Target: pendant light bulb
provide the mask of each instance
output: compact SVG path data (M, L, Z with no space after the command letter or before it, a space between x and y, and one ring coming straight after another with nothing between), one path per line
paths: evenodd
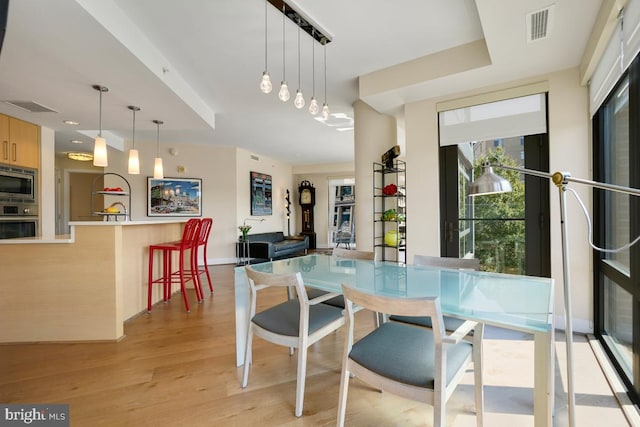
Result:
M321 117L325 120L328 120L330 113L330 111L328 106L325 102L325 104L323 104Z
M290 98L290 95L285 76L286 76L285 39L285 14L286 16L285 8L286 4L283 0L282 8L283 18L282 22L283 42L283 78L281 84L280 90L278 94L279 99L283 102L287 102Z
M286 81L282 81L281 84L280 90L278 95L279 99L283 102L287 102L290 98L290 95Z
M132 147L129 151L128 166L128 174L139 174L140 172L139 154L137 149L135 149L135 113L141 109L135 106L128 106L128 109L132 110L133 114L132 139Z
M105 138L99 136L95 138L94 147L94 156L93 165L99 167L108 167L107 150L106 142Z
M323 41L324 55L324 102L323 104L321 116L324 121L328 120L330 112L328 106L326 92L327 92L326 87L327 87L326 66L326 40Z
M157 126L157 142L156 157L154 163L154 170L153 179L164 179L163 168L163 163L162 159L159 154L159 128L163 121L159 120L152 120Z
M318 102L315 97L312 97L310 102L309 109L310 114L314 115L318 114L318 113L320 110Z
M297 109L301 109L305 106L305 101L301 89L301 75L300 52L300 29L301 23L298 17L297 45L298 51L298 87L296 91L296 95L294 101L294 105Z
M271 92L273 87L271 82L269 73L266 71L264 71L262 77L260 84L260 89L263 93L267 94Z
M301 109L304 107L305 103L305 101L301 91L299 89L296 91L296 95L294 100L294 104L296 108Z
M108 91L108 88L100 85L94 85L92 88L100 92L99 102L99 130L98 135L95 139L94 146L94 154L93 165L97 167L108 167L107 146L105 138L103 138L101 133L102 127L101 123L102 115L102 93Z
M261 81L259 86L261 91L266 94L270 93L272 90L272 85L268 71L268 66L267 68L268 63L267 56L268 51L267 38L267 0L265 0L265 71L263 72Z
M310 114L315 115L320 111L318 102L315 96L315 28L312 31L312 95L309 106L308 110Z
M163 171L163 163L162 158L156 157L154 163L154 171L153 178L156 179L162 179L164 178Z
M139 155L138 150L134 149L129 150L128 169L128 173L131 174L139 174L140 172Z

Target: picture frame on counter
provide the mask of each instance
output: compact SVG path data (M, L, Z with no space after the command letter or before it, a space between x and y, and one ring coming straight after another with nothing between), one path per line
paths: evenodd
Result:
M198 178L166 178L158 179L151 177L147 177L147 216L154 217L195 217L202 216L202 202L201 195L202 179Z

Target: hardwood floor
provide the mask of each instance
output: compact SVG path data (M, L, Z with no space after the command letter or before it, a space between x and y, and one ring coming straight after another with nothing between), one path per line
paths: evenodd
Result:
M214 296L206 296L203 304L193 304L192 313L186 313L180 295L175 293L171 304L156 304L151 315L143 314L129 321L125 327L126 338L116 343L26 344L0 346L0 403L69 403L71 426L281 426L314 426L335 425L344 334L343 330L325 338L310 349L303 418L294 417L295 396L296 358L288 356L288 350L256 338L254 342L254 361L246 390L240 387L241 368L235 368L235 344L233 266L210 266L215 288ZM485 368L486 426L532 426L532 343L528 338L499 336L485 343ZM407 426L430 425L432 413L430 406L376 391L354 379L350 388L347 412L347 426ZM582 395L588 422L579 425L627 425L615 400L600 384ZM470 371L447 405L447 426L475 426L472 375ZM557 419L562 417L564 396L560 394ZM286 296L273 293L271 304ZM363 316L372 319L371 313L361 312ZM584 364L579 348L576 356Z

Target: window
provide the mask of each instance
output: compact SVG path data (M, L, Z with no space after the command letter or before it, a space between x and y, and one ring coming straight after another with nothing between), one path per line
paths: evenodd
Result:
M633 400L638 404L640 392L640 338L639 310L640 290L640 248L635 245L631 249L615 253L594 251L594 270L595 274L594 291L595 333L626 385ZM640 113L640 60L636 58L598 110L593 119L594 163L594 180L629 187L640 188L640 140L640 122L631 119ZM640 197L602 190L594 190L594 226L597 245L606 248L617 248L633 240L640 232Z

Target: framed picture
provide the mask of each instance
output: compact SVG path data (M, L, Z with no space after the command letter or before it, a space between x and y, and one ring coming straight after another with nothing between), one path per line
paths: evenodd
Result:
M197 178L168 178L156 179L148 176L147 197L147 216L202 216L201 188L202 180Z
M270 175L260 173L251 171L250 174L251 208L251 216L268 215L272 215L272 179Z

